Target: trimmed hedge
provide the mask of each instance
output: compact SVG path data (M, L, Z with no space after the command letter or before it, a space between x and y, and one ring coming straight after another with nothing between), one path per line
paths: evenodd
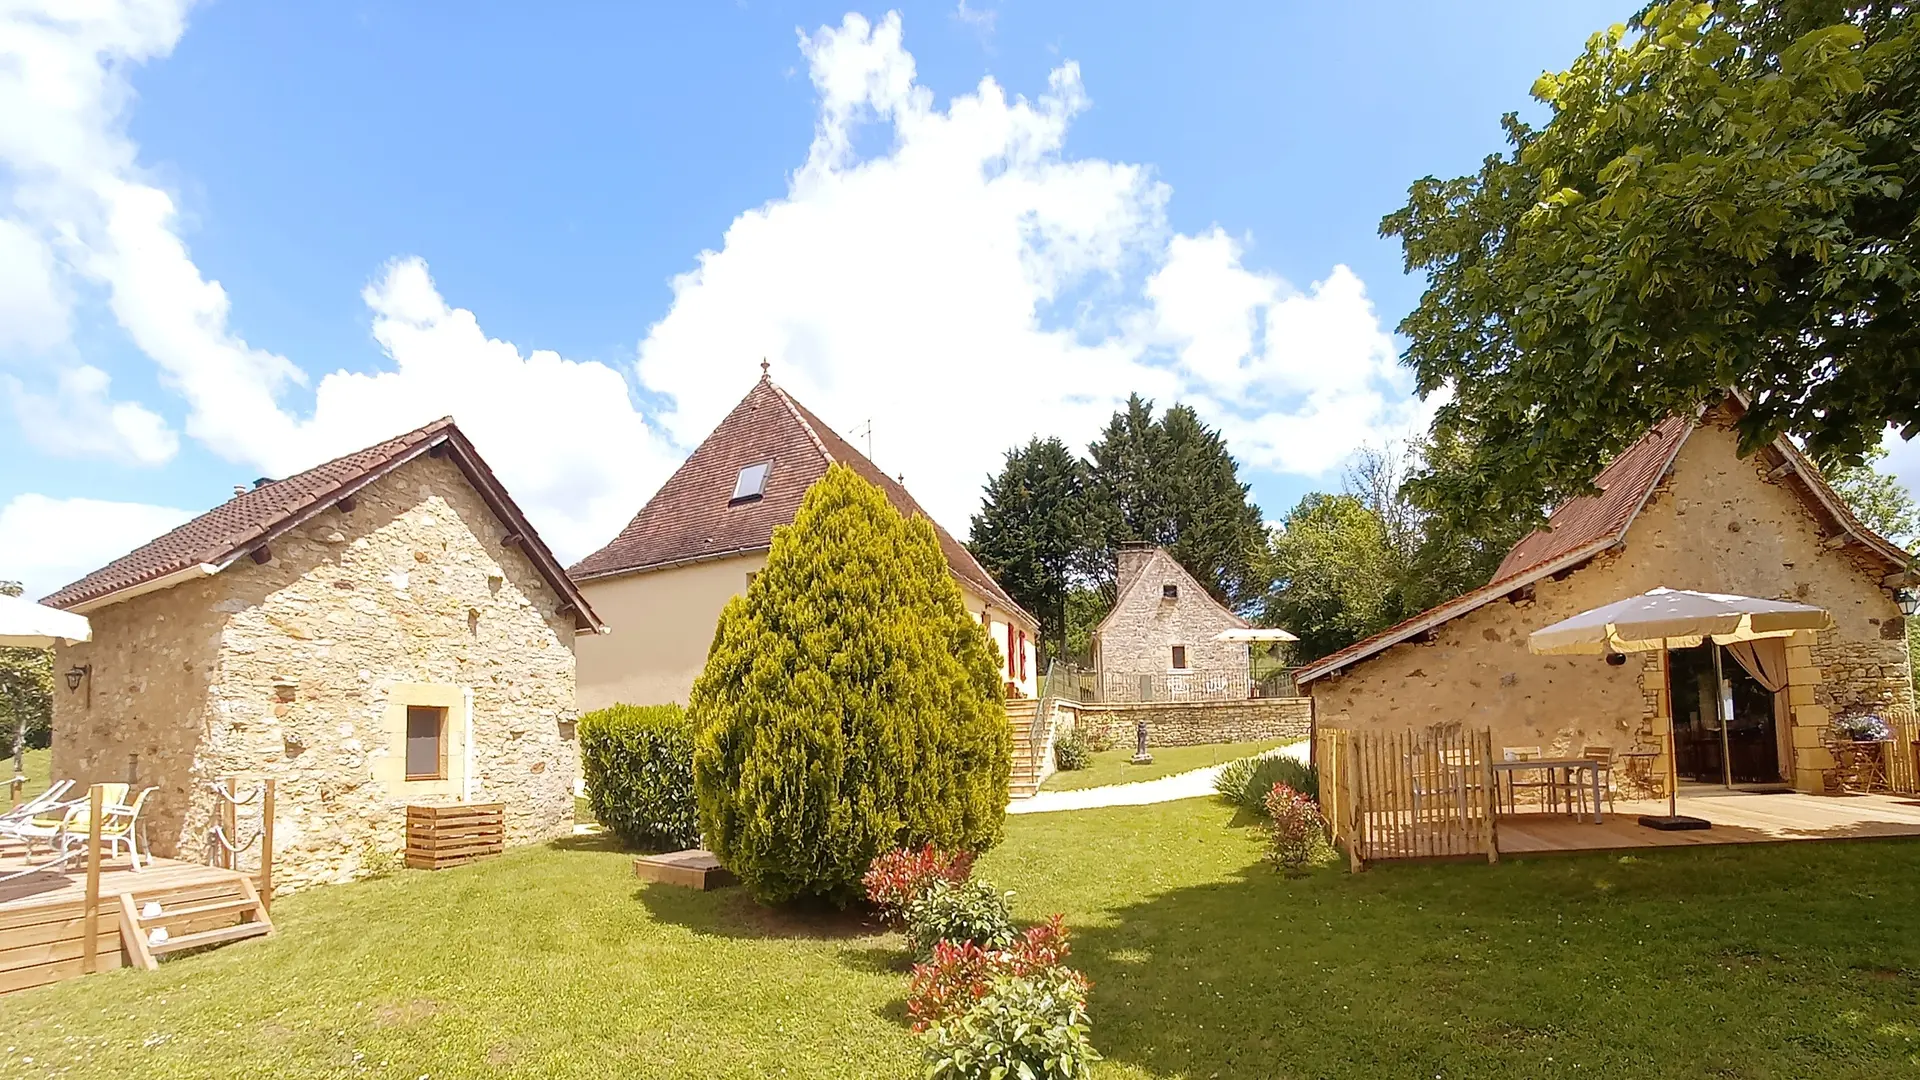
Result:
M1240 808L1264 815L1267 811L1266 799L1275 784L1282 784L1311 798L1317 799L1318 789L1317 768L1285 754L1269 754L1232 761L1224 766L1215 781L1215 789L1218 794Z
M581 765L590 805L596 819L629 846L679 849L698 846L699 836L692 769L693 753L692 729L684 709L676 704L640 706L619 704L582 715L577 730Z

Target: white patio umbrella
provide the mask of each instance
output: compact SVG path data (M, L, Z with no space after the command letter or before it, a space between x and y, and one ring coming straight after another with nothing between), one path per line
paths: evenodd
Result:
M1695 647L1709 637L1718 645L1786 636L1798 631L1829 629L1833 624L1828 612L1812 605L1726 594L1656 588L1646 593L1584 612L1531 633L1528 650L1537 654L1579 654L1598 655Z
M88 620L83 616L38 604L20 597L0 596L0 646L51 648L58 642L73 643L90 641L91 633Z
M1529 651L1536 654L1622 655L1627 653L1694 647L1708 640L1721 645L1789 636L1797 631L1830 629L1833 624L1830 614L1819 607L1791 602L1660 587L1643 594L1586 611L1531 633L1528 640ZM1705 828L1707 821L1677 816L1677 774L1671 718L1667 730L1669 772L1669 814L1665 819L1643 816L1640 822L1658 828ZM1725 686L1718 649L1714 651L1716 685Z

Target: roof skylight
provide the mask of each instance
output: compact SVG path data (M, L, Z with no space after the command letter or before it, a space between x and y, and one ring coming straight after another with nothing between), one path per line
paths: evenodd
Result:
M741 468L737 476L736 485L730 500L736 502L763 497L772 462L762 462Z

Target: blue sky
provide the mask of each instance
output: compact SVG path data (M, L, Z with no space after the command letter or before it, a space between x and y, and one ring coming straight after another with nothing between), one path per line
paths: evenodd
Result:
M1394 360L1393 326L1419 296L1377 223L1422 174L1458 175L1499 147L1498 115L1531 108L1527 87L1635 3L1079 5L987 4L411 5L103 0L95 17L14 15L0 76L0 542L0 573L51 589L261 475L279 475L452 411L565 559L607 540L770 359L775 379L843 430L872 422L875 456L957 532L1003 450L1035 433L1083 443L1128 391L1192 402L1226 431L1267 516L1277 518L1306 490L1338 484L1339 461L1357 445L1416 430L1427 415Z

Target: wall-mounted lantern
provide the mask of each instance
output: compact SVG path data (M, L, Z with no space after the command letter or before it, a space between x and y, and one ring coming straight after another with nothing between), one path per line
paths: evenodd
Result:
M1903 616L1911 617L1920 612L1920 588L1909 586L1895 590L1894 597L1897 605Z
M77 692L82 682L90 675L91 669L90 665L77 665L65 671L65 680L70 692Z

